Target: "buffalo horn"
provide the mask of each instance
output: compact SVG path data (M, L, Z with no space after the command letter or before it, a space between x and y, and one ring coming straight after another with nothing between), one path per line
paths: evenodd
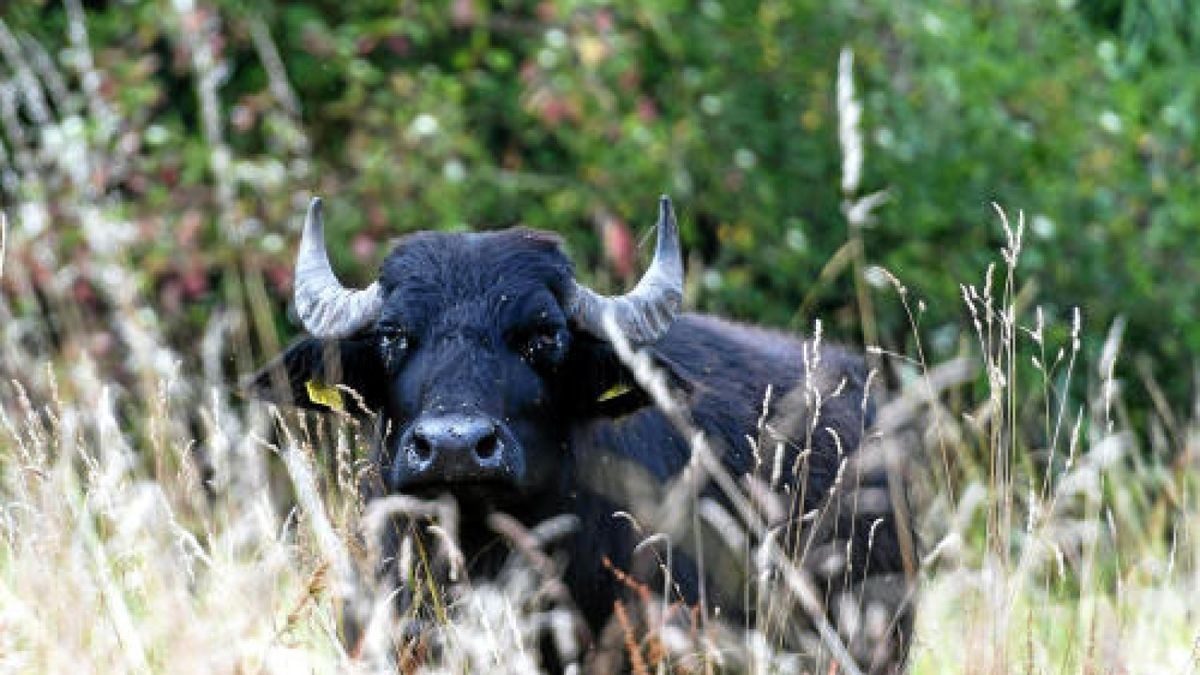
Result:
M577 282L569 306L573 318L580 327L596 336L603 337L607 335L604 326L605 316L611 313L616 325L630 342L636 345L647 345L658 341L669 329L678 315L682 301L683 273L682 258L677 225L670 198L664 195L660 198L656 250L652 263L634 289L626 294L614 297L603 296Z
M332 270L325 246L321 198L314 198L311 202L306 217L295 269L294 300L296 311L305 329L315 337L334 339L348 336L371 324L378 316L383 304L383 299L377 282L362 290L349 289L342 286Z

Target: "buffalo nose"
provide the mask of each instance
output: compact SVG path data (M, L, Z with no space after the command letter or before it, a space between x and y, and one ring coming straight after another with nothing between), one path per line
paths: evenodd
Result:
M519 447L502 425L488 415L452 415L426 416L418 419L401 437L394 460L386 476L389 487L396 490L419 487L423 485L453 487L457 485L484 483L518 483L524 474L524 459Z
M495 423L489 419L481 417L452 416L427 419L417 422L412 432L412 449L418 460L429 462L441 455L452 454L468 461L474 460L482 464L488 463L497 453L499 442Z

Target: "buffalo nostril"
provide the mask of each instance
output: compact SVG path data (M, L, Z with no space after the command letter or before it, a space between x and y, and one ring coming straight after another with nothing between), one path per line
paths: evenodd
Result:
M487 460L493 457L497 453L499 442L497 436L493 430L478 440L475 445L473 451L476 457L480 460Z
M412 448L418 459L425 461L429 460L433 453L433 448L428 439L423 434L415 434L412 443Z

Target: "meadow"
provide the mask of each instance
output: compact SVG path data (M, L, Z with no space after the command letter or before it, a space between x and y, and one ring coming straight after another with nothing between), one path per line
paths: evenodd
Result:
M650 173L613 178L612 155L558 177L534 158L487 167L484 147L463 145L453 110L398 120L380 117L367 86L361 125L346 127L346 110L306 119L293 76L303 56L275 41L271 22L222 5L132 6L130 38L112 39L118 19L70 0L41 25L16 11L0 25L3 222L0 253L0 672L529 672L539 660L537 636L547 632L582 670L605 670L576 644L570 608L555 600L557 562L539 551L564 525L552 521L530 531L500 519L495 526L515 547L511 564L494 584L456 577L444 592L417 584L438 620L414 643L413 626L374 585L375 533L396 512L429 517L444 544L436 551L401 549L417 580L435 566L455 567L454 504L397 497L364 504L357 479L366 470L364 430L343 415L303 415L243 399L237 384L298 331L285 314L301 207L314 192L328 198L332 231L345 236L334 266L369 269L397 221L452 229L510 220L516 204L531 203L530 224L559 223L585 274L614 289L640 267L642 227L622 195ZM919 256L876 254L898 235L878 224L892 210L914 214L910 193L893 190L872 129L873 93L854 64L860 49L829 48L826 90L827 180L803 189L824 194L826 225L808 228L810 212L760 226L739 218L710 222L726 206L718 198L678 196L686 241L693 244L686 304L862 345L877 376L879 446L909 495L912 527L918 535L918 629L909 659L912 673L1200 673L1200 397L1194 395L1195 361L1184 358L1195 322L1177 321L1196 284L1183 275L1169 304L1132 311L1110 304L1111 291L1064 275L1045 260L1089 261L1093 249L1045 239L1041 203L981 203L962 252L943 268L913 263ZM793 672L800 660L780 649L770 625L731 626L712 616L682 626L652 593L628 607L611 632L635 670L646 672ZM565 26L563 35L536 38L602 63L623 44L586 42L606 14L543 4L559 14L520 19ZM520 104L547 125L604 114L573 107L546 58ZM406 82L400 69L387 85L433 110L439 94L473 107L434 73ZM732 156L723 187L736 194L765 153ZM344 130L360 157L329 159L318 150ZM664 131L635 94L629 114L652 136ZM447 21L484 22L475 3L451 3ZM391 193L423 192L417 206L382 205ZM381 150L363 141L394 126L396 142ZM766 261L775 237L803 246ZM565 142L554 151L587 157L596 147ZM469 207L458 206L477 179L489 186ZM805 273L804 291L771 291ZM1165 335L1161 352L1143 346L1155 329ZM1179 228L1152 218L1145 235ZM814 649L836 649L837 639L816 635ZM256 81L238 59L259 63ZM492 29L522 35L523 23ZM55 29L59 44L35 34ZM785 573L771 583L799 584Z

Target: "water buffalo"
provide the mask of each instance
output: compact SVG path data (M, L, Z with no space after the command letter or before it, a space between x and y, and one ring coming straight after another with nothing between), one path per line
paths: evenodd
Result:
M260 397L315 409L331 405L320 392L339 384L355 393L344 403L374 429L374 458L385 493L455 496L461 509L460 543L475 580L495 571L504 556L485 515L500 510L529 527L561 513L575 516L576 532L562 544L566 553L562 581L593 633L605 625L636 574L654 586L669 578L668 592L686 603L704 603L732 622L763 626L783 644L851 657L867 672L889 672L902 668L912 628L912 559L906 528L893 516L904 490L890 486L886 470L853 462L875 412L863 359L841 348L699 314L682 313L683 267L677 225L668 197L660 201L654 260L636 287L622 296L606 297L579 283L557 236L524 228L474 233L420 233L403 238L385 260L377 280L363 291L342 287L326 256L320 200L312 200L296 263L294 300L297 314L311 336L299 340L252 379L251 390ZM639 564L639 541L668 525L634 522L664 505L654 486L679 485L680 476L693 469L698 437L716 460L699 483L692 503L712 503L704 517L673 519L709 531L707 539L676 528L670 566ZM679 405L672 413L621 355L626 346L647 358ZM795 565L790 571L749 552L767 539ZM745 504L760 505L774 494L778 508L751 507L763 520L753 526ZM807 600L794 576L815 580ZM825 630L806 644L813 627Z

